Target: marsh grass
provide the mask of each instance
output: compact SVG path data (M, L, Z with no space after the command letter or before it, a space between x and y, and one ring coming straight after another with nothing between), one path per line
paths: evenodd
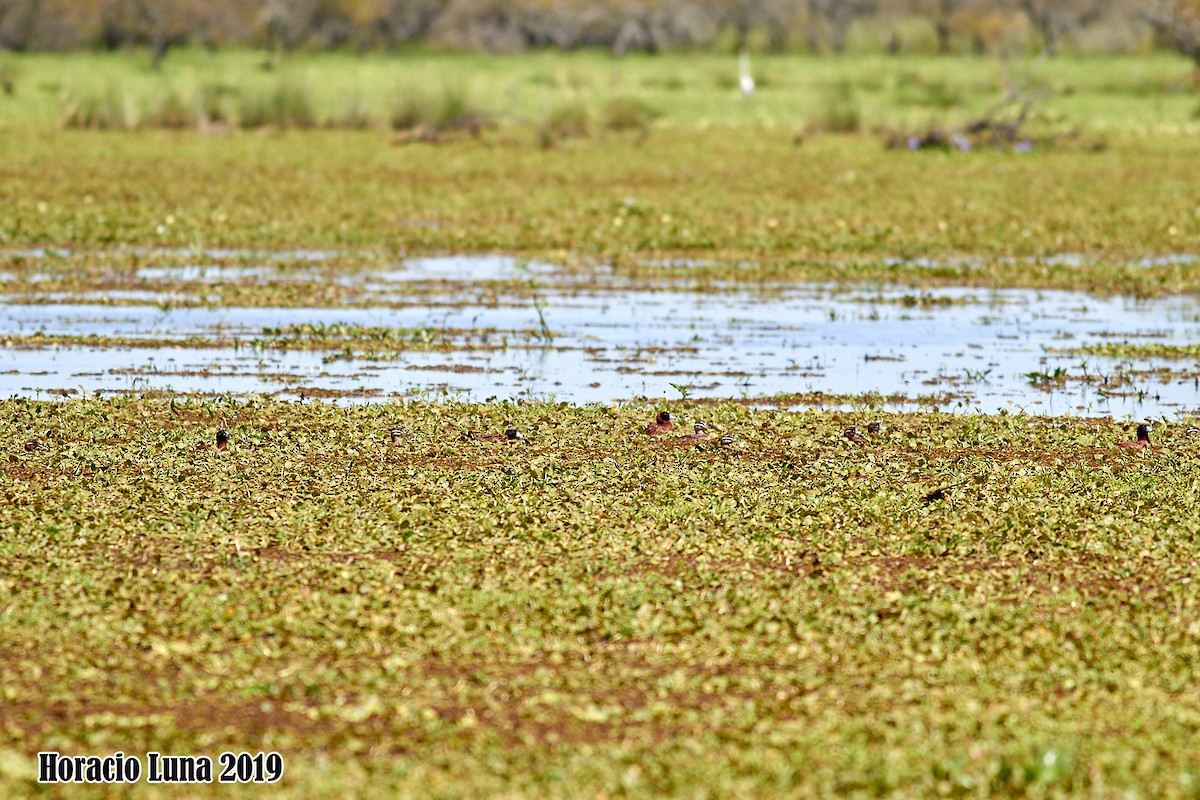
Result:
M1194 578L1200 528L1192 509L1197 453L1181 425L1156 425L1154 448L1134 453L1114 446L1133 432L1108 420L758 410L733 404L664 403L682 427L703 419L716 434L734 433L742 449L641 434L654 407L414 403L344 408L332 404L176 398L0 402L0 488L7 502L0 545L1 752L7 796L35 797L35 751L216 753L215 749L280 750L288 764L277 797L421 795L433 784L445 795L684 797L703 784L733 796L1075 796L1111 793L1186 798L1200 769L1194 753L1200 597ZM458 441L461 431L494 432L512 426L529 438L519 445ZM841 431L879 419L885 427L858 446ZM232 432L228 451L211 449L218 426ZM393 445L387 431L398 425L410 434Z
M1126 342L1101 342L1073 347L1055 348L1053 352L1084 355L1092 355L1108 358L1185 360L1200 363L1200 344L1170 344L1157 342L1151 343L1134 343Z
M430 159L370 133L319 130L262 141L254 137L111 137L69 133L70 148L59 139L0 140L7 171L0 198L10 211L0 222L0 242L13 249L71 242L71 257L14 268L6 290L36 299L47 292L140 288L127 271L148 257L126 247L187 248L194 243L244 250L330 249L330 269L356 270L386 262L397 253L498 252L548 259L584 273L597 262L644 287L664 279L703 286L727 281L877 281L924 286L1018 286L1074 289L1145 296L1198 291L1200 274L1184 262L1139 262L1144 256L1200 252L1200 220L1189 175L1200 162L1200 148L1192 138L1117 139L1102 153L1067 146L1023 154L1005 150L941 153L888 151L871 137L812 136L798 151L784 132L756 135L750 151L745 132L664 130L645 140L599 135L572 140L571 147L537 151L526 134L482 147L464 136L441 144L446 158ZM304 280L261 285L231 280L216 288L168 280L162 288L209 294L218 302L240 305L355 304L353 289L336 282ZM161 257L164 264L188 263L186 253ZM1077 262L1054 260L1059 253L1084 254ZM750 169L747 164L774 164L776 169Z
M236 115L233 104L238 91L234 87L216 80L202 80L196 88L195 101L198 128L204 130L219 126L229 126L235 121Z
M4 347L16 349L49 349L65 346L81 346L95 348L232 349L247 348L262 351L307 350L338 354L337 358L376 359L393 359L409 352L436 350L492 350L551 342L554 336L546 324L543 302L532 292L533 301L539 320L538 329L489 329L482 337L475 330L425 326L405 328L338 323L298 323L281 326L267 326L256 334L177 337L90 334L0 333L0 342Z
M816 115L807 121L808 131L821 133L852 134L860 132L863 128L863 118L860 104L853 86L848 82L842 81L828 88L822 98L820 108Z
M339 116L344 97L359 94L379 119L388 119L398 77L416 87L466 86L475 98L485 98L500 125L540 119L546 109L571 100L583 100L597 119L606 99L616 93L646 99L662 112L664 123L674 127L720 123L731 127L757 129L766 117L786 126L802 124L829 91L844 81L856 89L865 126L911 121L911 115L925 109L970 112L992 101L1016 78L1043 81L1062 92L1054 104L1072 125L1108 130L1166 130L1185 125L1194 104L1186 59L1164 55L1099 59L1068 56L1048 60L859 56L837 59L796 56L755 55L752 69L761 91L748 103L736 93L736 58L726 54L667 54L614 59L595 52L504 57L412 51L397 55L333 53L316 56L291 54L270 73L263 73L258 53L175 49L159 74L143 70L138 60L121 54L9 54L5 60L21 72L23 90L5 110L8 120L50 126L64 115L66 101L113 82L143 105L169 83L188 96L197 82L217 81L246 92L264 91L281 77L306 82L317 119L324 121Z
M166 87L162 93L152 100L150 105L139 118L139 127L180 130L195 129L200 126L201 112L198 102L201 96L194 98L187 98L180 92L171 87Z
M21 73L20 69L11 61L5 58L0 58L0 91L6 96L10 97L14 96L17 92L18 83Z
M898 103L942 110L953 109L964 104L966 96L960 87L952 85L948 78L928 79L918 73L903 73L896 79L896 95Z
M671 74L667 75L653 75L642 78L641 85L650 89L656 89L668 92L679 92L687 89L687 83L681 75L677 74Z
M253 87L239 93L237 120L239 126L246 129L267 128L290 129L305 129L317 127L318 119L310 90L304 81L288 76L282 76L266 87Z
M1151 450L1118 450L1133 430L1109 420L879 413L892 398L795 393L740 402L695 401L683 390L665 406L685 429L699 419L742 447L642 435L656 408L527 403L342 405L177 397L0 402L0 783L9 797L42 796L34 781L35 752L280 750L289 761L275 796L690 796L698 786L726 796L1192 796L1200 779L1195 743L1199 696L1197 451L1181 423L1156 425ZM193 263L192 244L239 249L231 261L260 264L259 251L323 248L326 278L171 285L220 304L298 307L374 302L333 277L418 252L508 252L607 268L631 285L661 290L809 281L1077 288L1142 296L1200 291L1200 274L1186 261L1137 263L1137 256L1200 250L1195 184L1200 148L1186 126L1195 97L1142 91L1186 68L1182 59L1055 60L1029 68L1073 89L1054 96L1055 123L1114 131L1109 152L888 152L870 136L813 136L798 150L781 131L832 96L831 128L872 129L917 102L966 115L994 101L1002 69L981 59L919 60L907 65L926 86L905 99L880 59L769 59L773 88L748 100L709 92L705 81L655 85L652 75L714 74L730 60L547 55L541 62L417 54L431 86L470 85L485 98L512 94L510 123L577 100L604 129L610 97L662 111L655 137L593 136L542 152L521 135L445 139L436 157L369 132L314 130L269 136L91 135L139 128L155 94L191 69L214 88L206 117L244 121L239 104L268 127L319 125L354 89L389 122L395 60L334 54L261 75L251 55L180 52L164 63L167 83L115 56L13 57L23 73L0 144L4 292L39 300L138 286L138 267ZM301 325L261 332L261 346L380 352L458 346L457 331ZM469 115L473 104L433 93L408 131ZM520 445L458 441L461 431L498 432L512 425L529 437ZM841 432L882 419L884 431L856 447ZM645 107L612 115L644 133L653 122ZM1087 367L1031 381L1104 380ZM761 406L835 405L854 411L790 412ZM549 322L527 284L541 324L525 340L549 339ZM1123 369L1120 391L1143 391L1147 380ZM25 258L19 250L62 245L67 254ZM234 434L229 451L211 449L218 426ZM303 86L298 98L270 99L282 85ZM393 446L386 431L401 424L412 434ZM54 118L73 130L43 136ZM1078 264L1042 257L1086 253Z
M141 122L141 112L133 98L124 92L115 84L110 84L101 90L74 96L69 100L61 122L61 127L84 130L105 131L135 130Z
M137 246L321 247L374 253L503 252L611 265L623 274L651 281L669 269L654 264L665 259L694 259L696 280L898 280L932 284L1049 286L1153 294L1190 290L1200 279L1186 267L1131 264L1139 256L1200 251L1200 218L1187 176L1200 158L1186 125L1196 100L1172 93L1144 106L1140 97L1098 92L1094 88L1188 73L1178 60L1154 58L1093 63L1069 58L1024 66L1033 79L1075 87L1049 97L1035 134L1052 145L1015 153L1011 144L963 153L886 151L875 135L812 135L797 150L787 133L817 109L814 128L911 131L935 113L948 132L995 103L1004 72L986 60L765 58L756 60L779 84L748 99L717 92L700 79L678 92L644 90L642 79L652 75L708 75L731 59L605 59L589 53L531 61L422 55L401 59L295 58L266 76L238 53L208 58L181 51L162 77L131 72L122 58L16 58L31 88L11 102L13 134L0 139L6 179L0 183L0 243L15 248L65 241L80 249ZM190 99L200 86L203 117L235 121L240 99L291 84L307 87L299 113L256 111L251 116L273 126L296 116L316 124L344 113L344 125L360 126L370 117L410 128L397 137L324 129L277 137L90 137L74 131L63 140L33 134L37 113L58 114L61 95L76 97L65 125L83 129L136 129L148 98L168 84ZM966 97L961 107L942 110L899 105L897 71ZM499 135L482 141L438 133L439 126L480 117L470 96L497 99ZM594 134L630 124L642 137L588 135L530 158L529 150L581 127L585 114ZM1064 136L1078 125L1106 130L1106 153ZM397 153L394 143L427 137L440 142L446 158L428 159L419 148ZM308 284L279 302L344 302L344 292L331 285L329 301ZM1083 253L1095 259L1078 269L1035 262L1055 253ZM628 197L654 212L616 224L618 206ZM590 78L591 92L560 86L559 73ZM411 69L404 79L430 90L396 89L397 62ZM894 260L945 257L945 264L927 270ZM222 302L250 302L241 287L221 287ZM647 106L663 112L650 139ZM527 83L529 74L551 76L548 86ZM999 257L1030 257L1032 263L1006 264ZM469 87L469 94L444 93L445 86ZM543 126L548 108L563 113Z
M661 116L661 111L645 101L635 97L622 96L608 98L601 112L602 125L606 130L614 132L635 132L644 135L649 132L655 120Z
M575 101L559 105L547 113L539 129L539 136L544 146L554 142L575 137L586 137L590 135L592 123L591 114L587 106L583 102Z
M369 101L361 94L356 92L348 95L343 99L340 112L327 120L326 127L354 130L362 130L377 127L380 123L373 114Z
M439 88L417 87L406 87L396 90L392 101L389 119L390 126L397 131L414 133L429 138L450 133L463 132L476 136L491 123L490 115L473 102L467 89L457 85L445 84Z

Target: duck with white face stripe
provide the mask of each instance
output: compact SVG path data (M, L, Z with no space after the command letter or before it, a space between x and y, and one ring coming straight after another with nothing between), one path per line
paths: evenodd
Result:
M726 433L719 438L718 443L721 447L736 450L741 450L745 448L745 445L737 439L735 435L731 433Z

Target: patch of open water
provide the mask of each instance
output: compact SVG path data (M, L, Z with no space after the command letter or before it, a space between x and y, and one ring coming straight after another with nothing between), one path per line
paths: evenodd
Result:
M557 286L541 291L538 298L553 340L541 341L539 312L530 301L453 307L416 304L395 308L161 308L156 306L38 305L0 307L0 332L176 339L200 336L218 342L262 340L264 328L307 324L413 328L470 333L471 348L403 352L387 359L331 358L330 352L259 350L225 344L211 348L66 346L30 349L0 348L0 395L37 395L54 390L105 391L169 390L243 394L263 391L289 394L343 392L362 399L448 393L480 401L492 397L549 397L576 402L607 402L642 396L678 396L675 384L697 397L756 397L814 391L840 395L871 393L917 398L935 396L943 410L1150 417L1182 415L1200 409L1200 381L1180 373L1140 377L1117 389L1074 380L1048 391L1033 384L1028 373L1110 374L1123 363L1137 370L1168 364L1175 369L1198 369L1195 363L1124 360L1049 353L1046 349L1131 339L1176 344L1200 342L1200 300L1188 297L1155 299L1097 298L1075 292L957 289L922 290L799 286L770 292L588 291ZM440 265L413 270L423 280L437 274L457 280L493 279L493 263L470 274ZM395 280L375 273L363 280Z

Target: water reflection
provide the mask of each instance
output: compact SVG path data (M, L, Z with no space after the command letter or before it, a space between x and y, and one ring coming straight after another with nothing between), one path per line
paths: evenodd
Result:
M0 307L0 332L175 340L198 336L225 344L210 348L80 346L0 350L0 395L34 395L56 389L125 391L154 389L226 393L335 391L363 398L451 393L479 400L494 397L553 397L574 402L608 402L640 396L678 396L679 387L696 397L756 397L797 392L898 395L914 400L932 396L943 409L1141 417L1180 414L1200 407L1200 394L1191 363L1120 360L1052 353L1046 349L1125 339L1180 344L1200 341L1200 306L1194 298L1100 299L1076 292L958 289L856 288L813 286L722 292L581 290L549 282L538 296L552 340L542 339L539 312L528 298L458 306L410 305L394 308L160 308L155 306L41 305ZM337 324L428 329L466 347L400 353L386 359L343 358L339 353L249 348L268 329L290 324ZM549 269L512 260L475 269L417 262L410 274L422 281L438 274L458 280L486 280L500 269L526 273ZM1176 373L1137 376L1118 388L1079 381L1084 374L1110 374L1122 364L1136 371L1169 364ZM1050 391L1031 382L1030 374L1056 374L1070 378ZM404 279L394 272L363 277L379 283Z

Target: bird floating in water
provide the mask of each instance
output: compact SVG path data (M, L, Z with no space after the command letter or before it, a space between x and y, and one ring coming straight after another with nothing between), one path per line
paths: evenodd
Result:
M405 427L394 427L389 430L390 440L392 444L398 444L408 433Z
M229 436L228 430L221 429L216 432L216 440L215 449L219 451L226 450L228 446Z
M856 444L866 444L866 440L861 435L856 427L852 426L845 429L844 434L845 438Z

